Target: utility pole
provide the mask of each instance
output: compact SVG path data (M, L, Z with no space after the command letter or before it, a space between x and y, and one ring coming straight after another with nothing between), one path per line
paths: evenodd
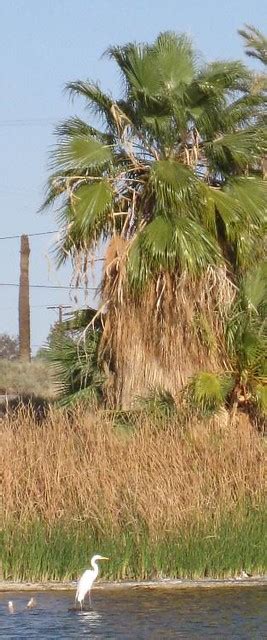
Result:
M59 314L58 324L62 324L63 318L63 310L66 309L72 308L71 305L62 305L62 304L60 305L48 306L47 309L57 309Z
M30 361L31 357L30 340L30 313L29 290L29 256L30 254L29 239L27 235L22 235L20 243L20 272L19 295L19 354L20 360Z

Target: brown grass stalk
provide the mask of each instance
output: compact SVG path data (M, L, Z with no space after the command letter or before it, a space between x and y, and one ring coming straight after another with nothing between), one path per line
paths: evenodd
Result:
M124 530L138 531L141 523L153 539L197 521L204 523L212 517L215 523L224 511L234 510L237 505L248 502L255 504L262 500L264 493L264 442L245 420L222 426L215 420L204 423L192 423L184 430L173 422L164 430L158 428L144 415L140 417L140 423L132 433L120 431L115 425L112 418L100 414L92 416L81 413L71 420L61 412L52 410L43 425L36 425L31 416L23 413L12 419L4 419L2 426L3 458L3 520L29 524L39 518L51 526L60 519L65 522L88 521L96 532L102 533L108 530L109 534Z

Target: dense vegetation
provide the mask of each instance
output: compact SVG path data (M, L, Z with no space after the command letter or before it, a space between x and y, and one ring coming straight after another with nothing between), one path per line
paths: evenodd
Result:
M5 578L43 579L75 578L88 563L89 554L98 551L110 557L105 576L117 578L232 576L244 569L258 574L266 571L264 462L266 449L262 434L267 408L266 379L266 322L267 300L266 255L266 74L251 72L243 63L224 61L201 64L188 37L165 32L151 45L130 44L109 49L108 54L116 63L122 76L122 93L116 101L93 82L76 81L67 85L72 94L84 97L95 121L99 117L99 129L75 117L57 127L58 143L53 154L53 170L44 207L57 203L62 240L57 248L59 263L71 258L76 282L88 284L89 262L100 242L105 252L98 313L81 312L51 332L48 348L40 356L40 367L48 360L55 376L60 407L53 407L38 421L23 410L3 418L3 572ZM249 52L266 65L266 39L250 26L241 32Z
M72 82L67 86L72 95L84 98L90 111L101 122L99 130L75 116L57 128L58 143L53 153L52 172L45 207L57 201L62 232L58 253L59 263L71 257L78 280L87 282L88 261L101 241L105 243L105 263L101 287L103 330L98 346L98 362L105 374L104 398L108 405L129 408L138 396L148 394L160 388L170 394L178 404L182 390L189 385L195 399L210 406L251 404L263 412L266 408L266 365L262 356L266 349L266 273L260 264L265 255L267 182L263 178L262 164L267 151L266 108L266 76L253 73L240 61L217 61L206 65L200 64L190 40L184 35L163 32L152 45L129 44L108 49L108 55L118 66L122 79L121 99L115 99L101 90L98 84L87 81ZM264 38L255 32L241 32L257 52L264 49ZM256 280L256 292L251 284Z
M114 578L233 576L243 570L264 574L267 565L265 537L266 512L264 505L264 443L245 418L231 422L224 413L208 422L169 416L164 420L140 414L127 428L118 425L118 415L77 413L70 418L54 410L40 426L23 413L3 424L3 492L5 496L3 515L3 543L2 560L4 578L31 580L76 578L87 565L91 555L98 551L110 557L104 576Z

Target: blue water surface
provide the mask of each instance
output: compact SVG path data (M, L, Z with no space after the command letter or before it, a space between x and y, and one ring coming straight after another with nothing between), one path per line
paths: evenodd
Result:
M98 590L92 591L92 609L81 612L72 610L74 592L46 592L32 593L26 592L0 593L0 637L10 640L50 639L55 640L80 639L84 638L109 640L128 639L134 640L153 639L167 640L176 638L186 640L202 639L261 640L267 639L267 593L265 587L209 589L163 590L156 589ZM34 595L38 603L35 609L29 611L25 608L29 598ZM8 600L12 600L15 607L15 614L9 614L7 605Z

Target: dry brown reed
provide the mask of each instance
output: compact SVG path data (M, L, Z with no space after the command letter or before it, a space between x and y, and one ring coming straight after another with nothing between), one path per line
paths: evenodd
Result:
M4 522L15 521L28 524L40 518L50 527L57 521L76 522L89 521L93 530L101 534L106 531L111 535L119 531L130 530L137 533L142 525L153 539L196 522L204 523L212 517L215 524L223 512L234 510L238 504L258 504L264 497L264 442L246 420L218 424L218 420L202 423L192 422L185 430L174 421L162 430L144 415L140 415L139 423L132 432L123 431L114 425L114 418L100 413L93 416L81 412L71 419L59 411L51 410L45 422L38 426L31 416L24 413L2 422Z

